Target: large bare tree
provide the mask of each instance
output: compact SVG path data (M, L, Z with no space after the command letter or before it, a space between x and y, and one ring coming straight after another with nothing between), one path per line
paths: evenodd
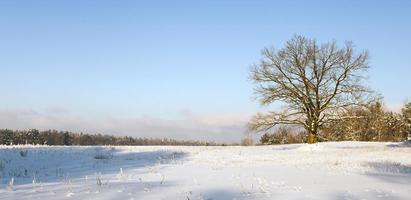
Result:
M252 66L251 71L251 78L256 85L255 92L262 105L268 105L278 101L285 103L285 109L280 112L270 112L265 114L257 113L249 124L250 131L266 131L272 128L278 124L297 125L304 127L308 134L308 142L313 143L317 142L318 133L323 125L339 118L346 108L364 105L369 101L372 93L368 88L363 85L362 80L365 78L364 73L369 67L367 63L368 53L365 51L358 53L354 52L353 46L351 42L346 42L343 47L338 47L335 41L323 44L318 44L314 39L310 39L302 36L296 35L286 43L284 48L277 50L270 48L266 48L262 50L262 58L260 62Z

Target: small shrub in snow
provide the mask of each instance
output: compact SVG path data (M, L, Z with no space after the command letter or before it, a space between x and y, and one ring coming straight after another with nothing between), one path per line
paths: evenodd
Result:
M3 171L5 167L5 163L4 165L3 161L0 161L0 171Z
M241 140L241 145L244 146L250 146L254 145L253 139L251 137L247 137Z
M103 160L107 160L112 158L112 155L98 154L94 156L94 159Z
M28 151L26 150L24 151L22 150L19 152L21 157L27 157L28 153Z
M272 134L268 133L265 133L260 139L260 143L264 145L281 144L283 144L304 143L306 141L306 137L304 132L297 132L293 129L289 127L281 126L273 133Z
M113 150L109 151L99 150L97 150L95 155L94 158L94 159L101 160L108 160L113 158Z

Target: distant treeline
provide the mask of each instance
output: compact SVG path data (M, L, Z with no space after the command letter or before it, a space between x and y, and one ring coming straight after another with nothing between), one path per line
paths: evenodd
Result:
M338 119L321 128L319 135L319 141L366 141L389 142L397 142L406 140L411 138L411 102L405 104L399 113L385 110L380 102L376 102L363 108L355 108L347 109L345 113ZM301 143L307 142L307 133L298 129L294 129L291 127L281 126L272 133L265 133L260 140L261 144L278 144Z
M40 131L36 129L24 130L20 130L0 129L0 144L5 145L30 144L53 145L63 145L67 146L74 145L168 145L199 146L220 146L228 145L219 143L188 140L178 140L165 138L161 139L155 138L141 138L125 136L117 136L97 134L73 133L74 132L52 130Z

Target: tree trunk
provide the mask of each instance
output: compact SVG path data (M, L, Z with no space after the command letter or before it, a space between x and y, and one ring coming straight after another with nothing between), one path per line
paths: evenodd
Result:
M312 131L309 131L308 138L308 143L311 144L317 143L317 136L316 132Z

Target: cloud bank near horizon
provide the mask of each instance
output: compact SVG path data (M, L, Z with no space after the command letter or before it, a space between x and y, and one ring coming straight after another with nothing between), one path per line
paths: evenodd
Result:
M163 138L183 139L209 141L224 142L238 142L245 137L246 130L246 124L254 113L198 113L190 111L181 111L178 117L167 119L145 115L141 116L125 118L114 116L85 117L74 113L60 107L48 107L44 109L0 109L0 129L34 129L45 130L52 129L64 131L81 132L94 134L97 133L120 136ZM386 104L384 107L389 110L399 113L403 105L398 104Z
M181 112L180 117L172 119L164 119L148 116L142 116L131 118L122 118L110 116L98 117L99 118L84 117L72 113L60 108L49 108L40 110L32 109L0 109L0 128L17 129L36 129L43 130L52 129L77 132L96 133L123 136L162 138L185 139L224 142L238 142L244 137L246 125L251 115L246 113L196 113L189 111Z

